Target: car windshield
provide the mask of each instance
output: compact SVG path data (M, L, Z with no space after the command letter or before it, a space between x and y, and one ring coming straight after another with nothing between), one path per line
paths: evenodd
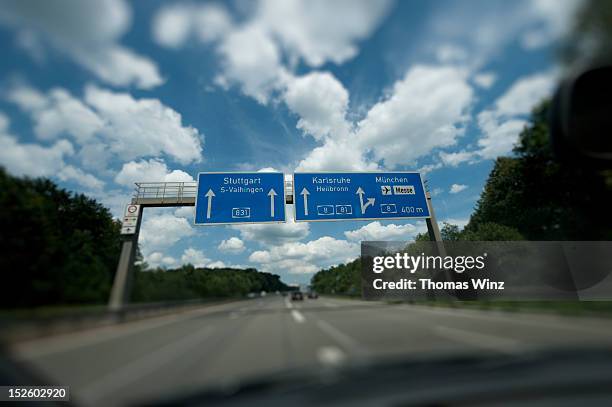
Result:
M77 405L199 404L422 405L524 403L555 405L612 404L611 388L603 383L612 369L612 159L609 93L612 89L612 3L598 0L443 0L432 2L381 0L156 1L4 0L0 4L0 254L0 401L69 401Z

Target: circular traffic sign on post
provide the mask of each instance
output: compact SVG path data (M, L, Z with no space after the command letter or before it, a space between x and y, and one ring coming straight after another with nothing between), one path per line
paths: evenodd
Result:
M136 217L138 216L139 206L140 205L134 204L129 204L126 206L125 215L127 217Z

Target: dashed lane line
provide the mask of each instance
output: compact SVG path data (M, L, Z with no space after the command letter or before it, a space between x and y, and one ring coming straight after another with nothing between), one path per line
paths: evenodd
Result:
M292 316L294 320L298 323L303 323L305 322L305 318L300 312L296 310L292 310L291 313Z

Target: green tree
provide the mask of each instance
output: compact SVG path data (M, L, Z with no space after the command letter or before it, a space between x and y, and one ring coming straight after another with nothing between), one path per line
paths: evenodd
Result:
M311 280L311 284L316 291L325 294L340 294L359 295L361 292L361 259L356 259L354 261L329 268L316 273Z
M0 269L4 274L0 292L0 306L5 307L22 307L53 304L86 303L99 303L107 300L120 249L119 224L113 218L108 210L94 200L80 194L74 194L62 189L47 179L33 179L13 177L0 168L0 230Z
M612 197L605 175L589 169L561 163L557 161L550 147L547 120L550 103L545 101L534 109L529 123L519 136L519 141L514 149L515 157L501 157L497 159L487 181L483 192L465 230L475 236L485 223L493 223L515 229L520 235L529 240L603 240L611 238L609 202Z
M523 236L514 228L491 222L486 222L479 225L475 228L466 230L467 231L462 232L460 240L475 241L516 241L525 240Z
M258 292L262 290L270 292L287 290L288 286L283 283L278 275L259 272L254 269L218 269L196 268L189 263L179 268L166 270L160 269L147 271L139 270L135 272L134 286L132 294L132 302L151 302L205 298L241 297L250 292Z
M459 226L445 222L444 221L440 230L440 234L443 241L452 241L461 240L461 231ZM415 236L415 241L420 242L426 242L430 241L429 233L420 233Z

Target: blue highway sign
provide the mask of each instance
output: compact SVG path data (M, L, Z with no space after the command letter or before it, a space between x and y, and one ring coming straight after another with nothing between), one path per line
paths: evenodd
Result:
M430 216L426 199L425 192L420 174L415 172L368 172L364 173L348 172L340 173L294 173L294 191L295 217L297 221L364 220L410 218L426 218Z
M247 172L231 173L199 173L197 179L197 189L195 213L195 224L199 225L285 222L285 198L284 177L282 173Z

